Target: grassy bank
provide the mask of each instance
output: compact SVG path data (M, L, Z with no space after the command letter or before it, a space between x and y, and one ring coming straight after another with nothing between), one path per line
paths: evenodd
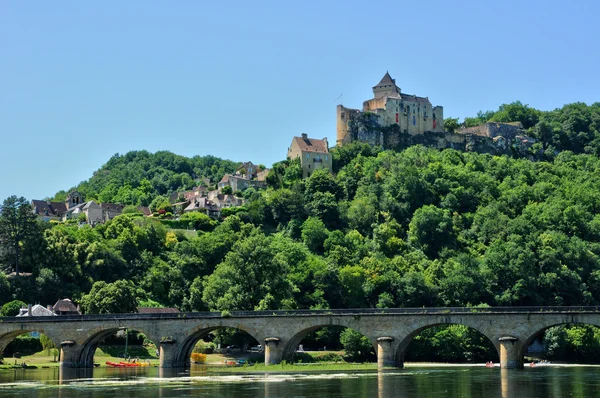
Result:
M4 364L0 365L0 369L9 369L22 368L23 363L29 366L35 366L39 368L43 368L60 367L60 362L54 361L55 357L53 355L49 355L45 350L31 355L23 356L20 358L4 358ZM94 362L100 364L100 367L106 367L106 361L117 362L126 361L123 357L124 353L124 346L100 346L96 351L94 357ZM159 360L153 347L133 346L128 347L127 356L133 359L138 357L141 362L149 363L154 366L158 366Z

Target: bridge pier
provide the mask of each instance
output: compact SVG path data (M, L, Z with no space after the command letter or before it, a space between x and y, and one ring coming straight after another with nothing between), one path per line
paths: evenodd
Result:
M265 338L265 345L264 349L265 357L265 365L267 366L273 364L279 364L282 360L284 352L283 346L280 342L279 338L272 337L270 338Z
M159 355L159 368L170 368L183 367L187 365L184 363L178 363L178 356L180 349L175 339L164 339L160 342ZM184 360L189 360L189 358L184 358Z
M70 340L60 342L60 368L74 368L81 367L85 364L80 364L80 360L83 347L79 346L75 342Z
M498 338L500 345L500 364L501 368L506 369L523 369L523 357L521 356L522 348L522 343L518 341L518 338L510 336L507 336Z
M400 367L396 360L396 344L394 344L394 337L377 337L377 358L378 370L386 367Z

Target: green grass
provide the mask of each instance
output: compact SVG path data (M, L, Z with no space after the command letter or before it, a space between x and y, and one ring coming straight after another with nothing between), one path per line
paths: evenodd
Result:
M41 351L31 355L23 356L20 358L4 358L4 364L0 365L0 369L11 369L20 368L23 363L40 368L45 367L59 367L61 363L53 361L55 356L49 354L45 351ZM97 348L94 357L94 362L99 363L101 367L107 367L106 362L108 361L117 363L125 360L122 355L124 352L124 345L118 345L116 346L101 346ZM158 366L160 360L156 355L156 350L154 346L128 346L127 355L131 358L138 358L145 363L149 360L151 365Z

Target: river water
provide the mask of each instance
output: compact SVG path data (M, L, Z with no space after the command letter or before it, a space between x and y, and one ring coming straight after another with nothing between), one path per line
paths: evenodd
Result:
M310 397L314 398L345 397L489 397L600 397L600 367L574 366L570 367L548 366L515 370L488 369L483 366L477 367L444 366L440 367L408 367L402 370L377 371L321 372L317 373L307 372L256 374L223 374L207 373L202 370L181 370L150 368L126 369L99 368L86 370L80 369L67 370L51 369L0 371L0 398L22 397L100 398L111 397L236 397Z

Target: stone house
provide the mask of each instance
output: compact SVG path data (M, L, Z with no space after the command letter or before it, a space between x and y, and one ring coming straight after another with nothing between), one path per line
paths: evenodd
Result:
M62 220L63 215L67 210L66 204L62 202L53 202L42 200L32 200L32 205L33 213L40 219L44 221L58 221Z
M94 201L88 201L77 205L68 209L63 216L63 221L74 219L78 219L82 213L86 216L87 223L94 225L103 222L104 220L103 212L101 206Z
M332 172L332 157L329 151L327 138L323 138L322 140L312 138L308 138L307 134L302 133L301 137L293 137L291 145L288 149L287 158L292 159L300 158L303 176L303 178L309 177L317 169L325 168Z
M70 209L78 206L83 203L83 196L77 191L72 191L67 196L64 202L54 202L38 200L32 200L33 213L39 218L44 221L52 221L50 220L58 221L63 220L66 212Z
M231 187L233 191L242 191L250 187L258 188L266 188L266 177L268 173L268 169L261 170L251 162L243 162L237 169L234 174L225 174L218 184L218 188L221 189L227 186Z
M220 215L220 210L218 206L213 202L206 197L198 197L193 200L184 210L184 212L201 211L208 215L209 217L217 219Z

